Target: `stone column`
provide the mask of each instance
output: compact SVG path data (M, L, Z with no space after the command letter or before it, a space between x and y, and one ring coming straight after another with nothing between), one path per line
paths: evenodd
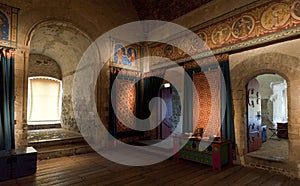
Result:
M16 148L22 147L26 147L27 145L27 93L28 85L27 87L28 80L27 76L28 72L29 56L29 49L24 47L25 48L18 48L15 52L15 144Z
M245 125L244 118L245 110L244 112L245 102L243 96L245 94L245 90L239 89L233 89L232 91L233 109L234 119L235 129L235 133L237 149L237 162L243 165L245 164L244 156L246 152L245 145Z
M299 154L300 150L300 140L299 142L300 136L300 120L299 116L300 110L300 93L299 95L300 89L300 77L296 77L298 78L293 78L289 83L288 94L291 96L288 96L288 110L289 116L288 120L289 120L288 126L289 144L289 161L298 163L297 164L298 173L297 177L300 178L300 158Z

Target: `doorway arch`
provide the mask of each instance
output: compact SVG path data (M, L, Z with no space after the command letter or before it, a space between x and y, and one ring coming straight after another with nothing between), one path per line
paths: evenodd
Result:
M277 74L263 74L256 77L249 82L247 86L248 90L247 92L246 107L247 122L245 122L246 127L247 155L248 156L253 158L262 159L279 162L283 162L287 161L289 152L288 145L288 122L287 124L288 115L286 89L287 87L286 80ZM257 90L254 88L249 90L249 86L254 85L253 82L257 82Z
M288 115L289 131L289 150L298 145L299 136L297 134L297 127L300 123L297 119L300 111L299 96L298 92L296 90L300 90L300 60L296 57L280 53L273 52L269 53L266 53L255 56L251 56L245 59L240 62L236 62L234 59L230 58L231 79L232 91L233 107L237 150L237 162L242 165L249 166L253 165L253 161L246 158L247 148L245 136L246 130L244 123L245 123L245 113L246 109L245 105L246 95L246 90L245 88L248 82L255 77L262 74L275 73L286 79L288 85L287 90L288 109L289 111ZM272 167L280 171L287 169L287 172L282 172L285 174L291 175L298 178L298 169L297 165L300 159L298 154L290 151L287 162L284 164L278 164L259 161L255 164L262 164L266 167ZM258 167L260 166L254 165Z

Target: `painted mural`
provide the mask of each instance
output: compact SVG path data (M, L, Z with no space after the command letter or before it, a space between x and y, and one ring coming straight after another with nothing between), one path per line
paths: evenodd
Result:
M214 54L218 54L247 47L293 36L300 35L300 0L280 0L278 1L267 1L251 7L247 9L240 9L229 15L225 15L222 17L204 24L197 27L198 29L193 31L204 41L204 44L212 50ZM182 62L188 61L188 57L186 53L174 48L172 53L166 53L167 49L171 47L169 45L157 43L159 44L149 46L151 55L158 55L162 57L167 57L173 60L177 60L179 63ZM202 45L195 45L195 43L200 42L198 38L188 39L185 37L180 38L176 39L175 43L177 42L179 46L183 46L183 48L187 48L190 53L196 58L208 57ZM151 65L155 67L166 61L152 61Z
M112 59L110 65L111 66L113 66L127 69L134 70L139 70L140 68L140 60L141 50L141 46L137 45L138 44L130 45L126 45L126 42L122 42L117 40L114 40L112 41L113 45L113 52Z
M255 22L253 17L248 15L243 15L242 17L238 19L233 23L232 30L232 35L236 38L242 38L246 37L251 34L252 30L253 32Z
M292 9L291 14L293 17L294 18L298 20L300 20L300 1L295 1L292 6Z
M17 44L17 29L18 13L18 9L0 3L0 46L5 47L12 48L16 48Z
M199 50L205 46L207 42L208 38L207 34L205 32L201 31L197 33L197 35L198 37L193 38L192 41L192 50L196 50L195 51ZM200 36L200 40L199 38Z
M264 11L261 18L261 23L264 28L269 30L272 29L276 29L286 24L290 17L290 8L288 4L280 3L279 3L271 6Z
M217 45L220 44L224 43L224 42L228 41L229 37L230 37L231 31L230 26L227 24L222 24L220 25L213 30L212 35L212 42Z
M0 13L0 38L4 40L8 40L9 28L8 20L6 16L1 12Z

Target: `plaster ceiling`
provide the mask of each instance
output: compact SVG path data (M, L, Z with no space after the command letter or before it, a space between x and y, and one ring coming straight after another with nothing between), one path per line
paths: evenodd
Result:
M42 54L47 56L53 59L60 65L63 75L75 70L76 66L82 55L91 42L90 43L89 39L73 26L66 23L56 22L50 22L52 23L47 23L40 26L34 30L30 43L30 53L37 54Z

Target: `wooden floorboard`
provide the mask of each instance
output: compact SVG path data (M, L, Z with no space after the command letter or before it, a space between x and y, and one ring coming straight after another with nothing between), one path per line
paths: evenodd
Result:
M0 186L31 185L29 186L52 185L58 186L77 185L125 185L129 186L142 185L199 185L230 186L234 185L239 186L255 186L259 185L270 186L296 186L300 185L300 181L265 171L256 169L243 167L239 166L225 167L220 171L213 170L210 166L183 160L166 160L163 162L152 165L140 167L134 167L117 164L107 160L94 152L89 154L79 155L39 161L37 165L37 173L34 175L6 181L0 182Z

